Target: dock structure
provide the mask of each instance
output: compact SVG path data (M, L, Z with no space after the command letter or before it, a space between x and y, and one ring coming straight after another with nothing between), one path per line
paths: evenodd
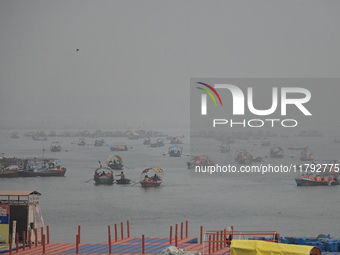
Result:
M196 251L202 254L230 254L230 250L228 246L217 245L213 247L209 244L204 245L203 236L203 227L201 227L201 233L200 240L195 237L188 237L188 221L175 225L173 234L173 226L170 227L170 237L145 237L143 234L142 237L130 237L130 231L129 220L126 223L126 232L124 237L123 222L120 223L120 231L118 231L119 225L115 224L113 229L114 234L111 237L111 226L108 226L108 241L101 243L81 243L81 227L78 225L78 232L73 243L50 243L49 228L47 225L47 231L41 231L41 243L31 243L31 239L28 239L25 246L22 245L17 242L14 243L10 242L8 249L0 251L1 254L25 254L29 255L52 254L117 254L150 255L158 254L168 247L173 246L188 251ZM31 235L35 235L33 230Z

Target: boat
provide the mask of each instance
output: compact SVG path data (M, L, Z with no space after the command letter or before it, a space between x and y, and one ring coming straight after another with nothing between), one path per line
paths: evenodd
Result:
M150 145L151 143L151 139L149 138L145 138L143 144L146 145Z
M183 147L180 146L176 144L171 146L168 149L168 153L170 157L181 157L183 151Z
M115 143L117 144L113 144L110 146L110 150L113 151L127 151L128 149L128 147L123 143Z
M126 178L122 179L118 179L116 180L116 184L120 184L125 185L126 184L130 184L131 180Z
M303 161L312 161L314 160L314 156L313 155L311 151L310 153L310 151L306 149L307 150L303 150L300 154L300 160Z
M96 185L112 185L114 182L113 172L110 168L106 167L103 167L101 166L95 170L94 176L94 180Z
M59 142L52 142L50 148L51 152L60 152L61 150L61 146Z
M103 146L103 145L105 141L103 139L101 140L95 140L94 146L98 147Z
M78 142L78 146L86 146L85 138L80 138Z
M181 137L177 136L178 137L171 137L170 144L182 144L183 143Z
M46 141L49 139L45 136L41 136L37 134L33 134L35 135L32 135L32 139L35 141Z
M335 143L340 143L340 136L336 136L333 141Z
M161 147L165 145L164 142L165 141L161 138L158 138L155 143L151 143L150 146L151 147Z
M284 156L284 151L281 147L277 146L276 147L272 147L270 150L270 157L273 158L283 158Z
M230 151L230 147L228 143L223 143L220 147L220 152L223 153L229 153Z
M335 173L329 172L322 172L320 173L311 173L303 174L300 176L295 178L295 179L297 186L331 186L340 185L340 180L338 176L338 173L334 172Z
M245 150L241 150L236 153L235 161L239 163L240 164L250 164L252 163L254 159L253 157L250 153Z
M143 187L157 187L161 185L163 177L164 174L162 169L157 167L151 167L142 171L141 176L140 183L142 186ZM150 173L154 175L151 177L149 177L149 175ZM150 172L148 171L152 171Z
M10 135L12 136L10 137L15 139L16 138L20 138L19 133L18 132L14 132Z
M213 162L208 156L204 155L200 155L198 156L194 156L186 162L188 170L189 169L195 169L196 166L213 166L214 164Z
M58 160L54 160L50 159L52 160L43 160L42 166L34 168L34 170L20 172L20 176L25 177L63 177L65 174L67 170L66 168L61 166L61 162Z
M267 138L262 138L261 142L261 146L269 146L270 144L270 140Z
M122 170L123 168L123 161L121 157L117 155L113 155L109 157L108 158L106 161L108 169L109 167L112 170Z
M303 150L307 150L308 149L308 145L307 147L295 147L291 146L286 148L289 150L301 150L299 151Z
M16 165L13 165L9 166L5 168L0 169L0 178L9 178L18 177L19 173L19 167Z

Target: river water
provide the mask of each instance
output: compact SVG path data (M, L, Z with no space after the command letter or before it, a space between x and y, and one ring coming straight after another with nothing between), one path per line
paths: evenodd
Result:
M163 147L151 148L143 144L143 139L131 140L124 138L105 138L105 145L101 147L93 147L95 138L86 138L86 142L91 145L81 147L77 145L78 137L50 137L48 141L34 141L30 138L22 136L18 139L10 139L10 130L1 130L0 135L0 153L6 156L27 157L54 157L60 159L67 170L65 177L5 178L0 179L0 190L36 190L41 193L40 202L45 224L50 226L50 242L74 242L78 224L82 229L82 242L105 242L107 238L107 226L129 221L131 236L155 236L168 237L169 227L189 220L189 236L198 237L201 224L205 230L219 230L233 225L235 230L262 231L278 231L281 236L315 236L321 233L339 237L339 222L337 218L340 207L340 186L310 187L297 187L294 178L297 173L223 173L222 175L194 174L185 167L190 151L188 133L183 140L184 154L181 158L171 158L165 155L170 141ZM108 147L114 142L125 142L130 149L125 152L114 153L123 157L124 164L129 168L124 170L126 177L138 182L143 169L153 166L158 166L164 170L164 178L162 187L145 189L138 185L94 186L93 181L85 182L93 177L94 170L99 166L98 160L104 162L112 153ZM236 150L245 149L252 151L254 156L262 156L266 164L275 160L275 164L301 163L298 159L300 151L285 151L285 157L281 159L269 159L269 147L260 147L260 139L238 140L231 147L231 153L223 154L218 151L220 143L214 139L194 139L201 143L200 151L192 151L191 154L200 154L209 151L212 159L216 162L227 164L231 162ZM304 138L294 137L287 138L271 138L271 143L284 147L295 144L308 146L313 152L316 160L339 158L339 144L333 143L333 137ZM60 141L62 148L62 152L50 152L49 148L52 141Z

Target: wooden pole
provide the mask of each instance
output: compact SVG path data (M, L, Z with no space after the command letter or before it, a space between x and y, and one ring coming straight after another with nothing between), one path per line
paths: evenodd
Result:
M23 232L23 250L25 250L26 242L26 234L24 230Z
M204 243L203 242L203 226L201 226L200 229L200 244Z
M49 226L46 227L47 237L47 243L48 245L50 240L49 237Z
M37 247L38 243L38 235L37 228L35 228L35 247Z
M121 239L123 240L124 239L123 230L123 222L121 222Z
M78 236L79 242L80 244L81 236L81 227L82 226L78 225Z
M129 220L127 220L127 236L129 239L130 235L130 229Z
M30 229L28 233L30 235L28 237L29 249L31 249L31 240L32 230Z
M19 236L17 231L16 236L16 252L18 252L19 248Z
M169 244L172 244L172 226L170 226L170 233Z
M42 242L43 250L43 254L45 254L45 235L42 235Z
M145 254L145 237L146 236L142 235L142 254Z
M10 234L9 237L9 254L12 254L12 234Z
M186 220L186 238L188 238L188 220Z
M117 228L117 224L115 224L115 242L117 242L118 237Z

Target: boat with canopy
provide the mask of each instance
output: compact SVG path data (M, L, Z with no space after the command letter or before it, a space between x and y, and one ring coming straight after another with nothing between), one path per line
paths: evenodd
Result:
M164 173L162 169L158 167L149 167L151 168L144 169L141 174L140 185L141 183L142 187L157 187L161 185Z
M123 161L121 157L117 155L112 155L106 160L107 166L108 167L112 170L122 170L123 168Z

